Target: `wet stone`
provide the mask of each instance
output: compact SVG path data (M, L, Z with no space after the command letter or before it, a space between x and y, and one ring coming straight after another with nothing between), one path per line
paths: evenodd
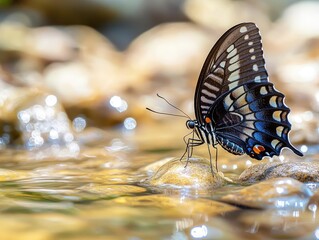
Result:
M169 158L165 158L161 160L157 161L147 165L147 166L141 168L140 170L141 172L145 172L148 176L151 176L155 174L160 167L169 162L173 160L175 158L171 157L167 157Z
M188 160L188 164L186 159L182 159L181 162L179 158L175 158L168 161L161 166L154 175L144 181L144 183L157 187L169 187L176 188L185 187L197 189L214 189L220 187L226 183L226 179L222 175L221 173L217 173L215 168L211 169L209 160L203 158L193 157Z
M192 216L196 214L203 217L205 220L205 216L211 216L222 215L227 212L239 210L234 206L228 204L207 199L195 199L189 198L182 196L168 196L161 194L156 195L138 196L126 197L122 197L112 200L114 203L128 205L135 208L152 208L163 209L161 213L167 216L176 217L187 217Z
M253 183L269 179L281 177L289 177L297 180L301 182L319 182L319 162L314 161L312 162L299 161L301 162L296 162L282 163L278 162L266 163L257 164L250 167L243 172L239 177L239 181L242 183Z
M277 178L264 181L241 189L237 192L228 194L221 198L221 202L222 201L233 204L247 207L252 208L263 209L272 208L289 209L291 208L304 209L312 193L310 189L307 186L300 182L291 178Z

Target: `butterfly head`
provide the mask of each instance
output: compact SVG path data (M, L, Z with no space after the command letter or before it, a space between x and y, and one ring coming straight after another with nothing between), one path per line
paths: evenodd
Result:
M186 127L189 129L193 129L198 125L196 120L187 120L186 123Z

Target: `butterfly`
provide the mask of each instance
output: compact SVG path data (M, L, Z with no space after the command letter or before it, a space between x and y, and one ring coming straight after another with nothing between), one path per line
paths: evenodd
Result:
M241 23L231 28L216 42L205 61L201 71L195 92L194 103L196 120L187 120L186 125L189 129L193 129L193 137L188 139L186 151L204 143L211 144L215 147L219 144L230 153L238 155L246 154L253 158L260 160L266 156L280 155L281 150L286 147L290 149L299 156L304 155L290 143L288 134L291 129L291 125L288 119L289 108L284 103L284 95L274 88L274 84L269 81L264 59L261 38L258 27L253 23ZM193 138L195 133L198 138Z

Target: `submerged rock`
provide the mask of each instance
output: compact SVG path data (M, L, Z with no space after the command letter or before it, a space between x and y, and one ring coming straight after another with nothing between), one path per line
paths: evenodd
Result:
M217 173L215 167L211 167L209 160L203 158L193 157L187 160L188 159L182 159L182 161L178 158L171 159L163 164L157 171L157 172L144 182L152 186L161 187L171 187L175 188L184 187L199 189L204 189L217 188L222 186L226 182L226 178L223 177L221 173Z
M289 177L297 180L301 182L319 182L319 162L307 162L303 161L301 162L296 162L282 163L278 162L266 163L254 165L245 170L239 177L239 181L242 183L253 183L269 179L281 177Z
M222 215L227 212L234 211L238 210L238 208L228 204L219 202L213 200L205 199L192 199L182 196L168 196L161 194L156 195L136 196L120 197L112 200L113 203L128 205L135 208L141 207L146 208L150 208L163 209L161 213L167 216L182 217L187 217L196 215L201 216L205 218L205 216L211 216Z
M261 209L268 208L290 208L292 207L303 208L308 200L312 194L311 190L306 186L302 183L298 181L291 178L278 178L265 181L246 187L245 187L237 192L226 195L221 198L222 201L233 204L253 208L257 208Z
M141 187L130 185L106 185L94 183L89 183L77 189L105 197L119 196L124 195L129 195L141 193L146 191L147 190Z

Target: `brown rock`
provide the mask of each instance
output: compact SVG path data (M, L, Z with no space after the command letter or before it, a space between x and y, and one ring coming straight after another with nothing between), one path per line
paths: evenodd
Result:
M156 195L138 196L126 197L122 197L112 200L114 203L128 205L134 207L141 207L145 208L149 207L158 208L162 210L162 214L167 216L180 217L186 217L203 214L206 216L212 216L221 215L226 212L238 210L236 207L223 203L211 200L205 199L191 199L183 197L177 196L167 196L160 194Z
M308 200L312 193L311 193L310 189L300 182L290 178L275 178L277 179L272 179L255 184L244 188L235 193L229 194L221 198L221 200L230 203L238 205L245 206L252 208L278 208L295 206L299 202L303 202ZM283 202L282 198L285 198Z
M182 187L187 187L197 189L208 189L221 187L227 180L220 174L218 174L215 168L211 169L209 160L203 158L193 157L188 160L184 159L180 160L179 158L175 158L167 162L159 168L155 174L145 181L152 186L161 187L171 187L175 188Z
M211 46L211 41L207 33L193 24L189 23L165 23L155 27L142 34L131 43L126 52L126 61L125 66L128 66L122 71L129 70L127 77L130 78L134 77L141 78L144 76L151 77L164 74L170 76L186 76L194 71L198 72L204 59L203 58ZM177 79L176 78L172 78L173 82Z
M310 162L301 161L299 162L294 162L284 163L276 162L260 164L254 165L245 170L239 177L239 181L243 183L253 183L269 179L281 177L289 177L297 180L301 182L319 182L319 163L314 161Z

